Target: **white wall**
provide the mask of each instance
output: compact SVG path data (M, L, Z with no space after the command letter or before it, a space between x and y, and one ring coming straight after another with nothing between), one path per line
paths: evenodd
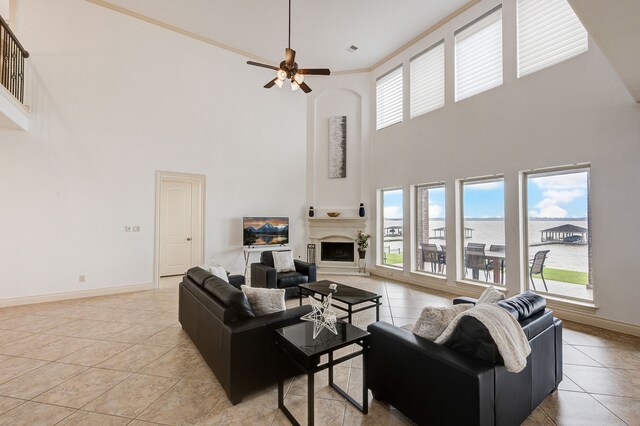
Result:
M405 188L405 219L410 215L408 189L413 184L446 181L447 199L447 246L450 253L456 243L454 235L455 217L454 201L455 179L505 173L505 187L507 264L521 265L520 253L518 173L523 170L585 162L591 163L591 207L593 239L593 281L597 316L633 324L640 324L638 270L636 266L640 228L635 224L640 211L637 189L640 185L640 105L635 103L595 44L591 42L588 53L520 79L516 79L515 2L507 0L504 5L504 85L457 103L453 102L453 32L499 3L493 0L481 2L381 67L372 72L370 83L373 89L377 77L403 61L405 68L405 118L403 123L372 133L371 150L371 198L378 188L401 186ZM408 64L411 57L445 37L446 53L446 107L409 121L408 100ZM520 292L522 284L514 273L506 278L510 294ZM453 256L448 256L447 285L456 287ZM407 237L404 249L407 254L412 250ZM410 276L410 264L399 275ZM379 273L386 275L389 269L380 267ZM375 108L374 100L371 104L372 115Z
M304 256L306 200L306 99L302 93L260 87L272 78L270 71L245 65L245 58L80 0L35 0L20 3L19 27L21 40L30 52L28 97L26 102L33 106L29 132L0 130L0 175L2 203L0 210L0 299L145 283L153 281L155 170L206 174L205 254L236 272L242 272L241 220L244 215L269 215L290 216L294 254ZM141 233L124 233L124 225L141 225ZM86 274L87 283L78 283L79 274Z

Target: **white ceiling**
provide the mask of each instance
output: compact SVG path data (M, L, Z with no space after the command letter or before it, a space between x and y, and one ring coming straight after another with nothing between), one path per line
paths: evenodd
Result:
M292 0L291 48L297 51L296 61L304 68L328 67L332 72L368 69L462 7L474 3L478 0L405 0L401 1L381 0ZM125 9L125 13L132 12L211 40L235 50L245 52L250 59L267 60L273 64L277 64L284 59L284 50L287 46L288 0L242 0L238 1L220 0L94 0L98 4L111 5ZM352 45L359 47L355 53L350 53L348 49Z

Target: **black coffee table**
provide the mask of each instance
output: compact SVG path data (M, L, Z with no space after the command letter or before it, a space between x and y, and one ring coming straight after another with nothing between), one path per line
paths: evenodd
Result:
M368 393L366 375L369 333L339 319L336 324L337 336L325 328L313 339L313 322L303 322L276 330L276 343L279 349L278 354L278 406L293 425L300 424L291 413L284 404L284 380L285 362L287 357L300 370L307 375L307 425L312 426L314 422L314 374L328 368L329 385L339 393L364 414L368 414ZM362 404L357 402L333 381L333 366L360 355L363 355L362 388ZM362 349L334 360L333 355L334 351L355 343L363 348ZM328 354L328 362L320 364L321 355Z
M380 299L382 296L375 293L326 280L316 282L298 285L298 289L300 304L302 306L302 299L303 295L313 297L317 300L322 301L330 294L332 295L332 300L341 302L347 305L347 308L332 304L332 308L338 309L347 312L348 323L352 323L352 314L357 313L375 307L376 309L376 321L379 321L379 308L381 305ZM337 284L336 291L329 288L330 284ZM364 304L364 306L357 309L353 306ZM320 294L320 298L316 297L316 294Z

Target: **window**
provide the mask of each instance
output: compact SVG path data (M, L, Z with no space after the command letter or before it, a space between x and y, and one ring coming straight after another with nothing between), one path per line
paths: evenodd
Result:
M504 200L504 180L501 176L497 178L467 180L462 182L462 225L460 234L464 260L462 275L463 279L489 282L495 285L503 285L505 281L506 269L505 253Z
M459 30L455 34L455 62L456 102L500 85L503 81L502 50L502 10L500 7Z
M538 292L546 292L565 297L593 301L593 294L590 271L591 231L589 220L589 168L582 168L559 169L526 173L526 199L528 264L527 277L529 288Z
M403 194L402 189L390 189L381 191L382 197L383 216L382 227L382 260L384 265L392 266L402 268L403 266L403 242L404 238L403 234L404 230L403 223Z
M585 29L566 0L518 0L518 78L573 57L588 50L588 35Z
M445 188L443 184L436 184L434 185L424 185L415 187L416 205L416 270L426 272L437 274L444 275L446 271L446 247L445 232L446 228L445 215Z
M400 66L377 79L376 84L376 130L378 130L403 121L403 79L402 64Z
M445 100L445 83L444 60L444 41L440 42L426 51L411 59L410 64L410 111L411 119L444 106Z

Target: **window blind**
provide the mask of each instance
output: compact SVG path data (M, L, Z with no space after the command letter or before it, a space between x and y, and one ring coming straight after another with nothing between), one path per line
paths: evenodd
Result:
M503 81L502 48L502 9L498 8L459 30L455 34L455 60L456 102L500 85Z
M403 77L402 66L400 66L379 78L376 82L376 131L403 121Z
M442 41L426 51L411 59L410 64L410 116L413 118L444 106L445 102L445 82L444 59L444 41Z
M588 35L585 29L566 0L518 0L518 78L527 75L575 56L588 50Z

